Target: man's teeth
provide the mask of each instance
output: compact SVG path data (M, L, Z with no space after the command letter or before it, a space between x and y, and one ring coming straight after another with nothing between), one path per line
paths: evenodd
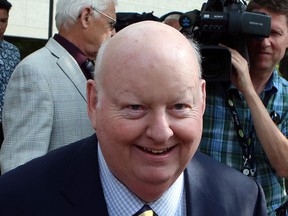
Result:
M151 149L147 148L143 148L145 152L146 151L150 153L157 154L162 154L168 151L169 151L170 148L167 148L160 150Z

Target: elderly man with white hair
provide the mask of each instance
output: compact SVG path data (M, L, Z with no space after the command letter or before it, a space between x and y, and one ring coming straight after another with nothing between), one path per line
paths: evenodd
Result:
M86 98L86 80L92 78L91 70L99 48L103 41L115 34L114 28L116 21L115 7L116 1L112 0L79 0L75 1L65 0L58 0L56 7L56 23L59 33L50 38L45 47L41 48L24 59L15 70L8 84L4 104L3 119L4 141L0 153L0 162L2 173L6 172L32 159L43 155L52 150L85 137L92 134L93 130L86 112L87 101Z

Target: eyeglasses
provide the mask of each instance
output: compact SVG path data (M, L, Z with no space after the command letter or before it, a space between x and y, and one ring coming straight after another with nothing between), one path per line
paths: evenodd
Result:
M112 17L104 13L96 8L92 6L92 9L97 12L109 19L111 20L109 23L110 28L112 31L115 27L117 20Z

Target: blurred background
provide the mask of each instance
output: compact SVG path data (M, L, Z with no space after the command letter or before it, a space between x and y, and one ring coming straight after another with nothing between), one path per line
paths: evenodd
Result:
M58 0L9 0L13 5L10 11L9 23L5 35L6 40L14 44L19 48L21 55L21 59L22 59L34 51L44 46L49 38L54 35L57 31L54 20L55 14L55 7ZM148 14L160 18L173 11L184 13L196 9L200 10L203 3L205 3L209 0L118 0L118 3L116 7L116 13L123 13L121 12L129 13ZM288 64L288 56L287 54L279 66L280 69L283 68L285 72L283 73L288 76L287 66Z
M12 8L10 11L9 23L5 35L5 39L19 47L21 54L21 59L44 45L49 38L54 35L57 31L54 20L55 6L58 0L9 0L12 4ZM177 11L184 12L196 9L200 10L201 6L205 1L203 0L166 0L168 1L160 0L139 0L135 1L131 0L118 0L118 4L116 7L116 12L135 12L140 14L153 12L153 16L159 17L172 11Z

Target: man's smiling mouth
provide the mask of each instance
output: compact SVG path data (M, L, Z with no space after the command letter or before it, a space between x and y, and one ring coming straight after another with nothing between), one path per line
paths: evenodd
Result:
M170 151L172 148L167 148L159 150L147 148L142 147L141 149L148 153L154 154L158 155L156 154L164 154Z

